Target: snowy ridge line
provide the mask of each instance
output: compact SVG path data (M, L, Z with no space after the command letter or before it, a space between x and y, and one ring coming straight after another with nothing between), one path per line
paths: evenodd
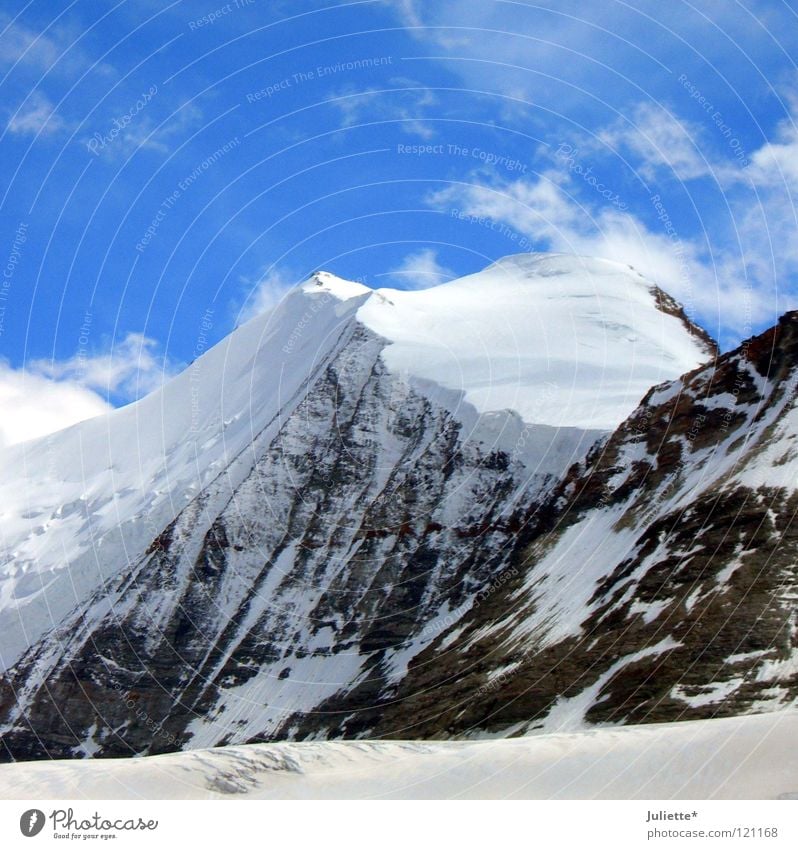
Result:
M33 644L46 626L58 625L64 600L77 602L115 576L118 569L134 562L197 494L206 490L210 483L229 473L235 461L251 449L253 420L245 417L246 409L262 414L252 404L250 385L256 373L257 357L270 370L279 346L279 332L307 298L299 291L277 308L276 325L267 335L261 354L258 341L268 329L273 315L260 316L200 357L190 368L160 390L130 406L33 442L8 448L3 454L14 461L5 467L0 492L8 504L15 504L9 490L21 487L14 475L14 462L21 461L27 470L22 476L22 490L30 494L29 480L48 502L27 507L31 515L61 514L60 492L97 492L94 501L116 505L120 490L129 504L126 510L95 522L90 497L81 495L86 521L78 528L73 511L42 536L31 530L36 518L26 521L18 530L24 547L34 540L39 551L29 557L13 553L0 576L0 622L6 635L0 646L0 659L7 667L22 649ZM201 383L209 388L204 406L206 422L192 431L191 380L209 371L219 376ZM15 610L20 606L16 588L20 582L35 583L37 591L23 604L37 603L42 610L25 612L25 635L15 639L10 635L21 626ZM309 333L352 321L350 316L318 312ZM276 394L284 383L266 382L266 397L272 397L273 413L263 404L263 412L273 423L281 417ZM161 434L161 418L150 407L176 414L178 422ZM93 468L76 474L70 464L73 457L91 462ZM311 381L311 377L300 373L301 385L289 387L296 398ZM227 363L237 379L230 386L220 380ZM8 549L14 547L7 534L8 522L0 515L0 527ZM49 591L43 594L38 574L51 574ZM225 397L231 397L237 408L225 410ZM145 446L142 455L130 450L131 446ZM149 468L152 481L142 474L142 467ZM83 444L93 446L90 453L80 449ZM66 593L57 589L59 583L68 585ZM156 452L158 444L164 445L163 455ZM69 563L68 581L63 569ZM68 484L57 482L61 474ZM267 425L260 423L255 434Z
M244 447L218 475L186 505L179 518L188 519L188 529L204 515L209 523L234 502L236 490L251 471L259 450L257 445L268 446L279 433L281 423L289 418L303 399L309 388L340 351L346 347L345 334L354 332L351 324L340 333L334 350L327 355L327 359L318 364L314 373L308 376L292 396L253 439L252 444ZM40 658L36 660L37 673L31 677L26 689L18 694L20 703L24 702L26 692L39 686L63 664L69 665L69 658L78 649L92 639L92 621L88 615L95 605L108 605L119 619L137 605L138 597L131 592L150 567L149 550L130 562L132 570L117 588L102 586L75 611L70 621L58 625L58 631L70 634L69 642L65 644L58 640L62 656L56 659L51 653L52 665L43 667ZM199 555L206 530L204 524L199 524L202 534L190 533L191 543L184 546L181 559L192 564ZM147 624L156 634L161 632L163 624L153 612L147 611ZM176 519L160 531L156 540L168 533L179 532ZM191 578L187 572L184 577L184 586ZM19 712L10 715L15 719L21 719ZM168 611L169 600L164 598L164 606ZM173 594L178 598L180 594L177 588ZM212 684L212 677L205 681Z
M792 713L619 728L503 740L464 742L377 741L367 742L279 743L196 751L134 759L27 763L0 766L0 795L7 800L214 799L465 799L798 799L798 756L793 742L798 732L798 714Z

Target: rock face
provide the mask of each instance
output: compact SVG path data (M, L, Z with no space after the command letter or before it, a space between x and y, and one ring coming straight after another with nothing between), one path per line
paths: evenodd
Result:
M4 469L22 463L43 476L54 463L60 490L35 490L7 530L2 615L9 626L2 653L6 670L0 682L0 723L5 759L133 755L264 740L509 735L595 723L625 723L774 710L796 699L796 561L791 523L798 458L793 443L798 319L789 313L775 329L679 379L655 386L636 407L655 373L673 378L715 353L669 298L626 270L594 261L586 270L557 257L506 260L489 270L485 293L478 276L425 293L376 292L319 274L269 316L245 326L157 396L97 420L8 454ZM538 338L522 339L512 322L539 309L556 325L558 303L579 331L540 352ZM106 429L111 436L80 479L69 464L70 449ZM612 393L590 406L597 350L601 350ZM481 313L484 354L469 366L471 316ZM485 386L485 356L501 403L513 397L512 380L523 390L519 409L501 407ZM405 320L416 311L428 336L414 340ZM575 383L545 391L547 368ZM218 407L195 397L197 385L223 400ZM593 426L614 417L621 424L613 432ZM121 449L137 442L142 448L132 461ZM573 424L553 423L565 410ZM135 477L147 457L146 481ZM57 552L69 551L67 570Z
M629 419L570 472L543 504L526 514L508 580L482 594L483 602L416 657L387 704L356 714L359 734L417 737L495 733L510 735L604 723L616 724L702 718L777 710L795 704L798 691L798 533L793 522L798 503L798 408L798 313L788 313L770 330L710 365L652 389ZM330 709L341 710L347 697L327 703Z

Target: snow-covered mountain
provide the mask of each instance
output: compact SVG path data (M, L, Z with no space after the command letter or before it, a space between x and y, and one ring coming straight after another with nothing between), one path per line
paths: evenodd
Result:
M650 596L649 559L625 573L621 567L652 519L671 510L678 476L702 481L719 462L706 443L708 427L682 447L691 467L655 474L674 458L670 426L655 423L689 390L661 387L633 412L648 389L714 359L715 347L670 298L625 265L549 254L502 259L481 273L425 291L372 290L319 272L273 310L241 327L162 389L132 406L2 452L0 535L4 553L0 589L0 725L7 759L143 753L273 738L508 733L566 716L590 720L603 688L620 670L676 649L675 631L652 644L649 633L668 604ZM583 640L603 612L615 626L600 627L595 648ZM787 413L771 395L761 396L774 422ZM731 402L713 389L709 421ZM753 406L733 413L730 428L738 435ZM632 636L615 620L631 606ZM547 679L527 697L530 676ZM751 376L750 397L764 390ZM765 477L778 458L761 462ZM620 627L627 640L609 645ZM595 525L584 533L575 516ZM630 709L620 719L642 719Z

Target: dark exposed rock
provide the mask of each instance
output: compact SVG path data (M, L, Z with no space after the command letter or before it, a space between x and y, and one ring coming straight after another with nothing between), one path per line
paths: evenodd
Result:
M585 723L628 723L700 718L779 708L798 699L798 673L793 671L798 627L798 532L793 521L798 505L796 490L762 485L754 489L735 480L735 472L757 466L773 441L793 438L784 420L795 402L795 376L798 363L798 314L787 314L776 328L670 386L656 387L611 438L594 449L583 464L576 465L543 506L534 506L523 525L511 563L515 575L414 658L406 675L390 697L376 703L352 693L332 698L311 716L300 719L299 735L310 734L348 711L358 716L358 734L414 738L502 731L513 733L558 725L557 714L573 698L592 691L581 717ZM535 622L535 594L524 590L545 567L570 529L613 507L619 516L614 532L630 534L622 554L598 555L600 575L573 635L550 641L548 621ZM733 406L715 406L714 398L730 398ZM745 368L753 358L761 381ZM644 446L645 459L627 459L638 452Z

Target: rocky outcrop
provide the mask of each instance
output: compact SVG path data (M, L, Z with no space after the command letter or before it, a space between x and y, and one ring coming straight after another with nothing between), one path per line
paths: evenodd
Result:
M798 507L796 386L798 382L798 313L789 313L771 330L678 381L656 387L610 439L596 447L585 463L577 464L544 505L524 516L522 538L505 582L415 658L400 685L376 710L359 702L357 734L415 737L495 733L513 734L602 723L656 722L769 711L795 704L798 694L798 537L793 518ZM346 710L346 697L326 703L331 712ZM308 717L300 727L310 734Z

